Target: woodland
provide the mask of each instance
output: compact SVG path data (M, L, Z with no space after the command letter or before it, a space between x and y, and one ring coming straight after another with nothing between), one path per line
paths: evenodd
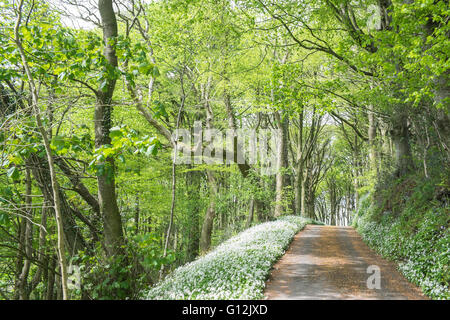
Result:
M297 231L307 223L355 227L369 246L387 258L398 262L405 277L422 288L427 297L449 299L450 107L450 49L449 4L447 0L53 0L0 0L0 300L115 299L260 298L267 272ZM269 173L261 159L240 158L235 154L246 146L240 138L244 129L260 137L278 136L275 144L255 145L276 156ZM220 285L203 282L190 283L189 275L204 269L217 270L223 290L208 296L202 288ZM264 245L257 255L243 257L241 249L268 239L278 246ZM180 161L180 129L192 134L184 149L191 161ZM209 130L217 137L227 134L227 143L220 140L211 154ZM200 161L194 161L198 146L210 153ZM225 269L241 268L228 278ZM250 284L246 272L256 279ZM175 278L169 276L181 267Z

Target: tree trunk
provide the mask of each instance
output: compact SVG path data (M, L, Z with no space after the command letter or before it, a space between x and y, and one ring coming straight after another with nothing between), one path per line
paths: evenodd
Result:
M38 249L39 247L38 258L39 264L38 269L34 276L31 284L31 288L30 292L34 290L38 285L41 281L45 284L48 280L48 257L46 253L47 218L47 210L45 201L42 209L41 218L41 225L39 229L39 244Z
M284 191L286 180L286 170L288 163L287 159L288 153L288 136L288 119L286 118L283 119L281 113L276 111L275 115L280 131L280 138L278 142L278 150L276 182L276 194L274 216L277 217L281 216L284 212L283 208L284 196Z
M380 125L381 131L380 129L381 135L381 154L379 158L379 163L378 165L381 169L383 165L386 160L390 158L391 150L390 144L391 138L389 134L388 125L387 123L380 121Z
M32 107L38 129L42 138L49 167L49 172L51 180L51 186L53 193L53 205L55 213L57 228L57 247L61 278L62 288L62 298L67 301L68 297L67 278L67 266L65 254L63 223L62 221L59 192L59 186L55 170L54 161L47 132L43 125L40 108L38 104L39 97L32 73L29 67L23 46L19 35L19 31L22 17L22 12L23 0L20 0L18 7L18 13L14 29L14 33L15 41L21 57L23 67L27 76L29 85L30 86Z
M303 122L304 112L303 107L299 115L299 128L297 146L297 164L295 180L295 194L296 214L300 214L302 205L301 200L301 192L303 176Z
M186 181L189 198L188 214L189 216L188 226L187 249L187 261L192 261L198 256L199 250L200 233L199 232L199 207L200 183L200 179L198 172L188 171L186 174Z
M215 209L216 205L217 185L213 173L207 170L208 181L210 192L210 202L207 210L205 216L204 221L202 226L200 242L200 252L206 252L210 248L211 242L211 238L214 220L216 213Z
M411 151L409 137L410 133L408 128L407 117L404 115L396 115L394 125L391 134L394 146L395 152L395 162L396 172L397 176L402 176L410 172L414 167Z
M336 223L336 213L337 209L336 196L336 189L333 181L330 181L333 179L329 179L331 180L327 181L327 186L329 191L330 205L330 212L331 220L330 224L333 225L337 224Z
M307 212L308 218L312 219L316 219L315 212L315 199L314 195L310 194L306 203L307 208Z
M373 172L378 173L377 151L376 142L376 121L375 116L373 112L373 106L369 104L368 119L369 124L368 129L369 151L369 156L370 168Z
M308 177L308 169L304 170L304 167L302 168L303 176L301 180L301 215L302 217L306 217L306 181Z
M443 148L447 153L447 159L450 159L450 117L449 113L450 85L450 71L448 70L435 79L436 88L434 94L434 100L436 104L442 104L442 106L436 110L436 121L435 119L436 128L438 132L438 136Z
M21 272L18 281L17 289L18 291L18 298L21 300L29 300L29 295L28 282L27 282L30 269L31 265L31 260L33 250L32 245L32 225L30 220L32 219L32 199L31 197L32 193L31 178L29 169L26 169L26 195L25 199L26 205L25 217L22 218L23 222L22 225L24 228L24 235L23 239L25 254Z
M46 288L45 296L45 300L54 300L55 277L56 259L53 255L50 260L49 267L48 280Z
M253 197L250 201L249 208L249 213L246 221L245 228L249 228L251 225L253 221L254 214L255 208L255 200Z
M447 159L450 160L450 119L449 108L450 100L449 102L450 94L450 71L448 68L438 76L434 78L433 97L434 103L438 107L436 111L436 118L434 122L437 130L439 140L447 154ZM440 24L432 19L431 20L431 15L424 27L425 33L423 39L425 42L428 37L434 37L434 33L435 33ZM424 49L425 50L429 49L429 45L426 45Z
M119 252L120 246L124 241L123 236L122 223L117 201L115 187L115 166L113 158L108 157L103 163L98 164L104 166L104 173L98 175L97 179L98 185L98 198L104 226L104 240L105 246L108 256L112 256ZM95 130L95 144L96 148L110 144L109 132L111 127L111 122L112 108L111 104L116 82L115 78L105 79L106 83L102 88L98 90L94 116ZM116 68L118 64L114 44L118 35L117 28L117 23L111 0L98 0L98 7L103 27L103 36L105 48L104 55L111 68Z
M200 244L200 251L203 253L207 251L210 247L211 243L211 238L213 226L213 224L215 216L215 204L214 200L210 200L210 204L206 212L206 213L202 227L201 233Z
M359 160L360 154L359 149L358 138L355 134L354 142L353 155L353 180L354 188L355 206L355 210L358 210L359 200L359 190L358 192L359 186L359 179L358 181L359 175L359 167L360 163Z

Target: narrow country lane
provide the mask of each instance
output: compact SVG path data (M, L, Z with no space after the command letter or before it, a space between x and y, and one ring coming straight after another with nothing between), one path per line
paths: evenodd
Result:
M426 299L419 289L405 279L396 269L395 264L384 259L374 253L362 240L358 233L352 227L343 227L308 225L305 229L297 234L287 252L275 265L271 275L266 285L265 299ZM373 273L367 273L367 268L373 264L380 268L381 284L381 289L368 289L367 280Z

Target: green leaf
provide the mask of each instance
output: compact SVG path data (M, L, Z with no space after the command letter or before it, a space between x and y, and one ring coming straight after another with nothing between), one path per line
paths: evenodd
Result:
M148 75L152 72L154 72L154 65L146 61L146 62L141 63L138 67L139 72L144 75Z
M153 77L158 77L160 75L159 70L156 66L153 66L152 73Z
M112 139L115 138L122 137L123 135L123 133L120 127L114 127L110 129L110 136Z
M66 145L64 137L60 136L56 136L52 139L51 146L54 148L58 151L59 151L65 148L65 144Z
M8 224L10 220L10 216L6 213L4 212L0 212L0 224L5 225L7 225Z
M153 102L154 106L155 113L154 116L155 118L159 118L162 116L166 118L168 117L167 110L166 112L165 105L159 101L156 100Z

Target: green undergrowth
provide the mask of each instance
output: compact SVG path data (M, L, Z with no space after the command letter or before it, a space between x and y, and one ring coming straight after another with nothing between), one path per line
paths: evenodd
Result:
M401 180L395 181L381 191L362 197L357 215L354 220L354 225L366 243L384 257L397 262L400 272L410 281L419 286L426 295L433 299L450 299L449 287L450 273L449 267L450 243L449 224L450 220L449 203L449 190L447 185L431 179L425 179L415 176L410 176Z

